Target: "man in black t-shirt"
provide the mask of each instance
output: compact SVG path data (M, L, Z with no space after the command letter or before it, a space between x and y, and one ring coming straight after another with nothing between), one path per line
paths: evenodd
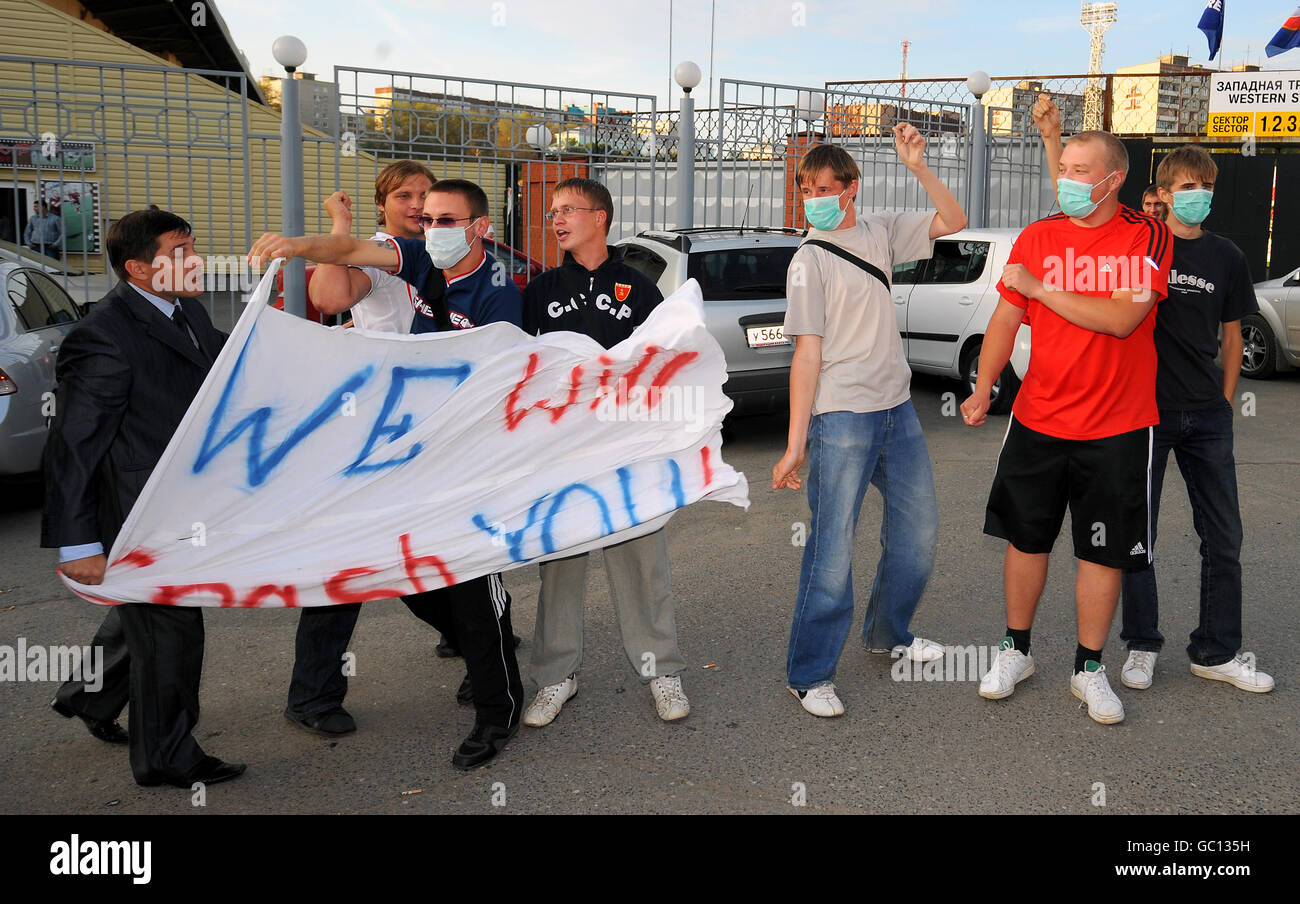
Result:
M1242 641L1241 525L1233 453L1233 401L1242 358L1241 318L1258 310L1245 256L1231 241L1203 230L1200 225L1209 211L1217 168L1209 154L1198 145L1183 145L1165 157L1157 169L1157 186L1174 240L1168 299L1158 307L1154 335L1158 360L1156 391L1160 422L1154 432L1150 485L1153 540L1167 455L1172 450L1188 489L1202 560L1199 621L1187 647L1193 674L1255 692L1268 692L1275 686L1272 677L1256 669L1253 653L1239 653ZM1153 566L1123 575L1123 634L1130 652L1120 678L1127 687L1148 688L1163 638L1158 629L1157 587ZM1221 350L1223 368L1214 362Z
M629 337L663 299L656 285L622 261L621 250L605 244L613 212L612 196L602 184L586 178L570 178L556 184L547 216L564 256L563 263L528 283L523 296L523 329L531 335L563 331L581 332L608 349ZM691 711L679 677L686 667L678 645L665 530L660 530L602 549L625 652L634 669L648 681L659 717L666 722L683 718ZM531 672L540 689L523 716L523 723L535 728L548 725L577 691L577 673L582 662L584 602L588 554L542 562Z

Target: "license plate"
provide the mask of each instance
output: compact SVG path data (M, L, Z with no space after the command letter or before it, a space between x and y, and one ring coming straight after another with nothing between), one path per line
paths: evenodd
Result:
M784 335L782 325L770 325L766 326L746 327L746 336L749 347L756 348L790 345L791 341Z

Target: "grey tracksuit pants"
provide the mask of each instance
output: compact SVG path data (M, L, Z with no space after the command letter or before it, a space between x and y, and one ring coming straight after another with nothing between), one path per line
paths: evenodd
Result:
M647 680L657 677L678 675L686 666L678 645L665 529L603 549L613 601L627 657L639 676ZM587 560L595 552L540 564L541 586L538 602L532 662L532 677L540 687L557 684L581 668Z

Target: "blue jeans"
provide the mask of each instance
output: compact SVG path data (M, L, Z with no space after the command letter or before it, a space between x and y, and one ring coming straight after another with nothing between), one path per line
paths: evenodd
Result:
M1187 653L1194 664L1213 666L1232 660L1241 646L1242 587L1240 557L1242 534L1233 451L1233 407L1225 400L1213 408L1187 411L1161 409L1154 436L1151 476L1151 525L1154 544L1161 491L1168 453L1172 449L1187 488L1194 527L1200 539L1201 572L1199 625L1190 637ZM1123 627L1121 636L1130 650L1160 651L1164 640L1158 629L1158 601L1154 566L1125 573L1123 581Z
M908 625L926 586L932 567L938 528L937 505L928 452L916 413L910 400L891 409L868 413L836 411L813 416L810 423L808 488L812 522L804 552L788 652L788 684L799 691L831 682L854 615L852 557L858 517L868 485L875 485L883 495L884 507L880 538L882 550L865 616L862 641L868 649L887 649L913 641Z

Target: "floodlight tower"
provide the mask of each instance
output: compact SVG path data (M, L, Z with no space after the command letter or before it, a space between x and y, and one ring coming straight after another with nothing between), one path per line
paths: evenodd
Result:
M1085 94L1083 125L1084 130L1101 130L1104 124L1104 105L1102 80L1098 77L1102 72L1102 64L1105 46L1104 35L1117 20L1117 2L1083 2L1081 6L1080 23L1090 36L1090 54L1089 75L1094 77L1090 79Z

